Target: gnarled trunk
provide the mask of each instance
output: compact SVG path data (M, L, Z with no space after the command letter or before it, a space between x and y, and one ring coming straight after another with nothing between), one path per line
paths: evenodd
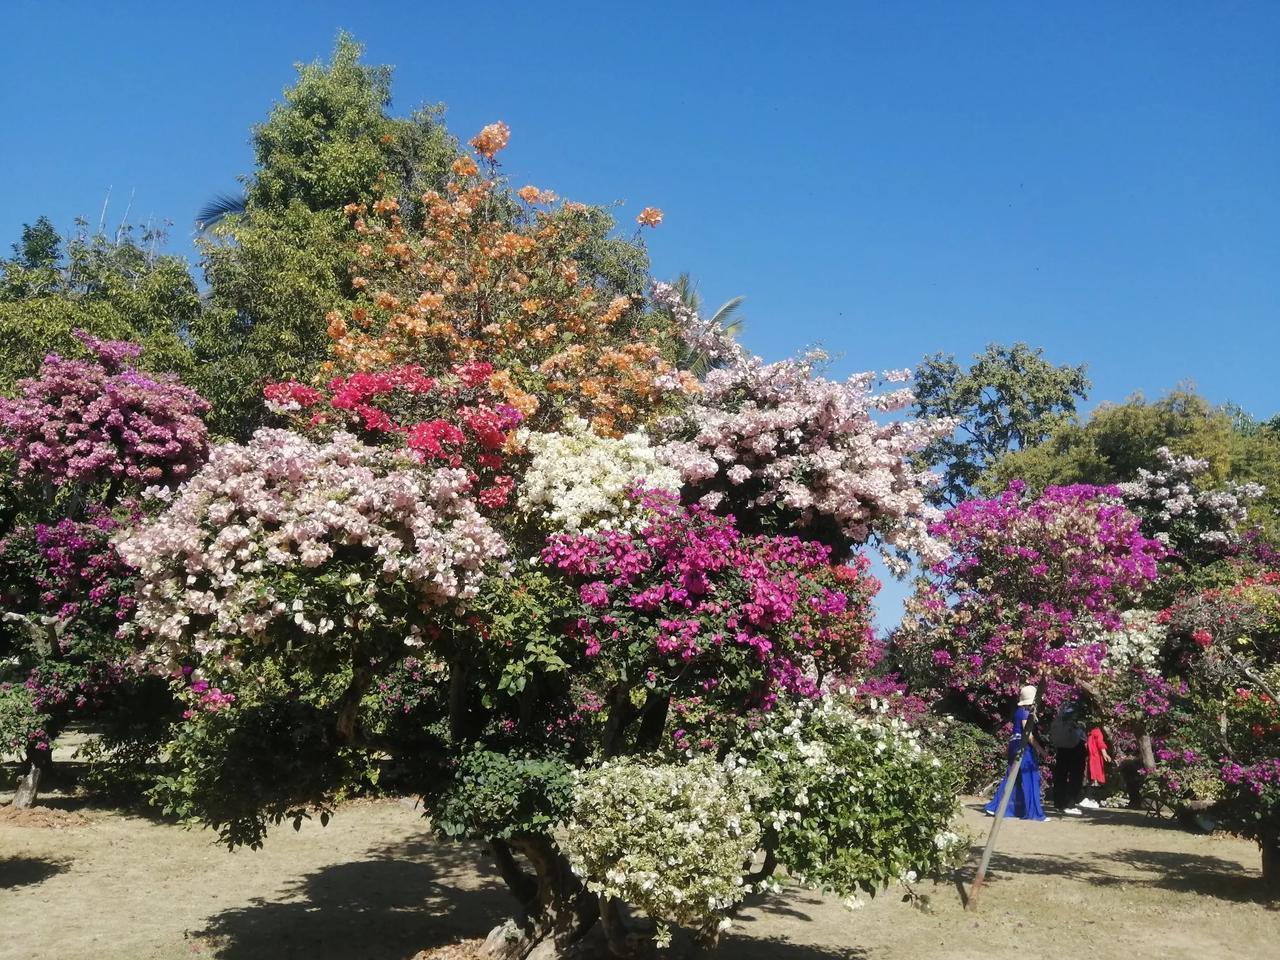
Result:
M29 808L34 806L38 795L39 785L43 771L39 764L33 761L29 765L27 773L22 776L18 783L12 803L15 808Z
M35 805L38 797L41 780L49 771L52 764L51 749L39 750L29 746L26 752L27 771L19 780L12 803L15 808L29 808Z
M583 955L582 944L601 916L599 899L587 890L571 869L567 859L549 838L538 836L522 836L491 843L500 874L521 903L521 913L492 930L480 951L482 956L496 960L558 960ZM517 851L527 859L533 871L531 876L516 861L512 851Z

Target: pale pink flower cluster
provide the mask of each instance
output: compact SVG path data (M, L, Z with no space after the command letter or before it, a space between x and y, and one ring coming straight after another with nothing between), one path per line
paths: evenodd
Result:
M756 357L740 357L733 365L707 373L701 394L687 413L663 425L674 438L661 448L660 458L680 471L688 487L707 505L739 516L784 511L787 521L802 528L833 528L854 544L876 539L883 545L916 551L930 564L946 556L947 549L929 535L926 527L942 515L925 503L925 492L935 477L911 467L910 457L934 439L950 432L955 425L948 421L920 421L899 417L876 419L876 415L901 411L914 401L908 388L877 394L877 376L865 372L840 383L814 375L823 354L814 353L800 359L768 364ZM895 370L891 379L901 381L903 372Z
M730 331L720 324L703 318L684 301L675 286L661 282L654 282L651 291L651 297L655 305L671 314L678 324L680 336L694 353L702 356L713 366L741 362L747 358L746 352Z
M166 512L122 537L118 551L140 573L136 625L153 643L153 655L174 664L191 654L235 657L237 647L290 637L333 636L336 645L346 633L374 623L405 631L405 642L414 643L421 628L415 613L474 596L487 563L506 554L505 543L467 495L470 482L464 469L423 470L341 432L322 446L288 430L260 430L248 444L216 447L205 468L179 490Z

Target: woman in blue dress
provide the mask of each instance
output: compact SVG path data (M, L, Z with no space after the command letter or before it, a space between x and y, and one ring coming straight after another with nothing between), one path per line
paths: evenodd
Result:
M1048 819L1043 810L1041 794L1041 778L1037 755L1041 750L1032 731L1034 710L1037 688L1031 685L1023 686L1013 718L1013 730L1008 749L1008 759L1011 764L1020 754L1020 762L1012 770L1015 782L1006 815L1020 819L1043 821ZM995 816L1009 776L1007 772L991 800L984 809L988 815Z

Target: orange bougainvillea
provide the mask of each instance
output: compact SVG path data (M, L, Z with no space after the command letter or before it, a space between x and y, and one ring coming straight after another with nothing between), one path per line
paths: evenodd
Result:
M441 192L427 192L421 199L421 223L407 223L393 197L345 208L361 238L352 280L365 299L357 308L327 317L332 344L330 373L377 370L410 363L429 371L446 370L459 363L482 361L494 365L493 387L538 427L554 426L566 415L582 415L604 434L617 434L672 409L696 385L666 358L671 352L668 322L645 312L640 300L607 292L583 275L575 256L590 238L587 206L557 202L554 194L529 185L514 192L526 205L513 205L488 162L483 175L475 160L464 156L452 165L454 176ZM504 124L492 124L471 142L489 162L510 136Z

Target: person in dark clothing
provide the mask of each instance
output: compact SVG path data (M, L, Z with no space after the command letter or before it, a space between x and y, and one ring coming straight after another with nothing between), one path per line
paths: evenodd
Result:
M1078 701L1069 701L1059 708L1050 729L1050 739L1056 750L1052 788L1054 805L1061 814L1076 816L1082 813L1078 803L1083 795L1083 783L1087 760L1085 729L1080 721L1081 705Z

